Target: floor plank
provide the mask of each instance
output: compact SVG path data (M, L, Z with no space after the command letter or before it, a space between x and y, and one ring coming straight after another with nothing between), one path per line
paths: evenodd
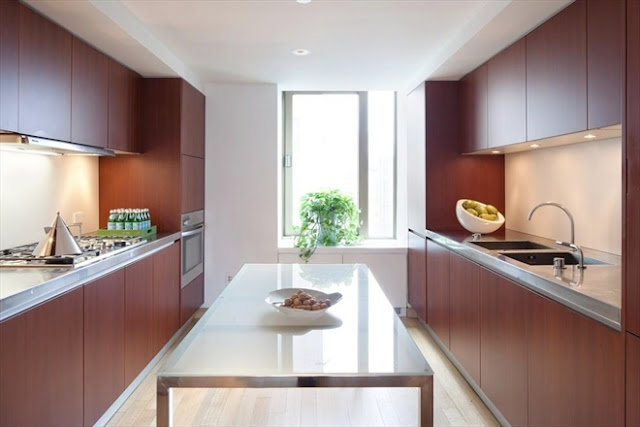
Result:
M307 388L303 389L177 389L173 390L174 416L174 426L243 426L247 425L292 426L374 426L416 426L418 421L418 392L413 389L376 388L372 389L338 389ZM434 371L434 424L444 426L461 426L472 425L495 426L499 424L477 395L416 319L402 318L405 325ZM155 412L156 402L155 390L157 370L171 354L172 348L151 371L139 386L108 422L107 426L154 426L156 422Z

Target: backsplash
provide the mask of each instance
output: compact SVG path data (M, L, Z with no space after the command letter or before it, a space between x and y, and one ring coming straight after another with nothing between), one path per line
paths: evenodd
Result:
M82 211L84 216L82 229L83 233L94 231L98 228L98 158L81 156L52 156L4 151L0 151L0 250L41 240L44 235L43 226L50 226L58 210L67 224L72 222L74 212ZM70 228L75 236L78 228Z
M578 245L620 255L621 251L621 205L622 187L621 154L622 144L620 138L522 152L505 155L505 195L506 227L515 230L543 237L568 241L570 237L569 221L565 213L554 207L545 206L538 209L529 222L527 219L529 212L536 204L547 201L554 201L564 206L572 213L575 223L575 240Z

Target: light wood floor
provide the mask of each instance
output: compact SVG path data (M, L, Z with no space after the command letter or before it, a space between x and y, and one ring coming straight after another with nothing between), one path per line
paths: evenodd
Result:
M307 388L303 389L173 389L174 425L229 426L263 425L278 426L332 426L417 425L418 402L417 390L390 388L336 389ZM475 393L441 351L416 319L404 318L405 325L434 371L434 424L446 426L485 425L498 425L496 420ZM155 374L171 351L157 365L108 423L107 426L155 426L156 388Z

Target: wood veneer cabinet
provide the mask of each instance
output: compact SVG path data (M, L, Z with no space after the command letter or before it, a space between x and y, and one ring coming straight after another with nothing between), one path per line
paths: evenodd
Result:
M125 387L131 383L152 359L155 355L153 333L153 257L149 256L124 268L125 280L124 329L125 352L124 357L124 375Z
M141 90L142 78L135 72L113 60L109 59L109 85L108 140L107 147L115 150L127 152L140 152L140 120Z
M487 82L487 64L484 64L462 78L460 82L461 111L462 117L462 152L471 152L483 150L488 147L487 110L488 91Z
M18 106L19 52L19 4L17 0L2 0L0 3L0 94L0 129L15 131L18 129Z
M103 54L76 37L72 37L72 69L71 74L72 78L71 93L71 137L70 141L86 145L101 147L107 147L108 111L109 95L109 58Z
M640 337L640 263L636 262L640 259L640 2L631 0L626 2L627 35L626 58L626 116L623 128L624 136L625 163L623 167L624 179L623 208L624 212L623 225L623 253L626 330Z
M623 81L622 76L624 36L623 28L624 6L624 0L587 0L587 85L588 129L597 128L622 123L622 103Z
M472 262L454 253L450 253L449 258L450 271L449 275L450 303L449 317L450 321L450 351L460 363L477 384L481 384L480 353L480 294L479 275L480 267Z
M526 48L525 39L522 38L489 60L487 64L487 130L488 136L487 143L488 147L499 147L521 142L527 141L526 128Z
M0 396L0 426L28 425L62 425L67 426L83 424L83 289L79 288L0 323Z
M24 5L19 4L19 98L18 131L26 134L67 141L71 141L71 103L72 35Z
M408 279L408 301L411 306L416 312L417 316L427 323L427 313L426 304L427 304L426 251L427 239L410 232L408 234L408 252L407 257Z
M579 425L583 426L624 425L625 399L625 358L624 335L541 296L531 293L529 298L528 347L528 424L538 426Z
M183 81L182 87L181 100L181 154L200 158L204 158L205 154L205 97L198 91L190 85Z
M179 328L180 320L180 243L176 242L167 248L153 255L153 341L154 354L158 352L171 338Z
M94 281L84 286L84 425L93 425L125 389L124 367L125 353L125 276L124 268Z
M586 0L578 0L538 27L526 36L527 123L527 140L535 140L580 131L587 128L587 59Z
M626 426L636 426L640 425L640 338L627 332L626 337Z
M427 323L432 330L438 337L445 347L450 348L450 318L449 275L450 271L449 266L449 250L443 247L429 239L426 240L426 266L427 288Z
M527 425L527 363L528 359L527 334L529 298L533 295L518 285L481 267L479 271L480 295L480 304L481 350L480 357L481 363L480 384L483 391L512 425Z
M204 300L204 274L201 274L187 285L183 288L181 288L180 295L180 326L184 325L199 308L201 307Z

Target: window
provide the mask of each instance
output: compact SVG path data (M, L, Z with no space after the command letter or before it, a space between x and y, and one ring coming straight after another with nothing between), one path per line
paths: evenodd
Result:
M362 224L360 232L363 237L371 239L395 238L395 152L396 116L395 93L390 91L370 92L284 92L284 99L284 197L284 235L293 235L293 226L299 225L299 209L301 196L308 192L336 189L352 196L361 211L360 217Z

